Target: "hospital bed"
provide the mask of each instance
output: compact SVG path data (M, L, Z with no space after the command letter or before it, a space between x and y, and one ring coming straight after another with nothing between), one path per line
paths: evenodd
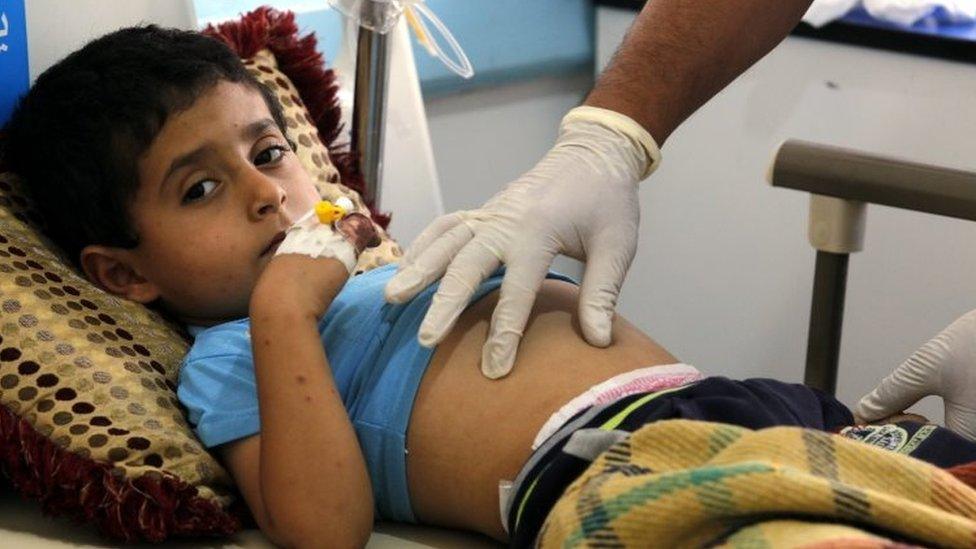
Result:
M804 383L833 393L836 384L849 255L863 249L866 207L869 203L976 221L976 173L923 164L813 143L792 140L786 142L775 152L768 176L771 186L810 192L809 240L817 255ZM43 517L36 505L23 503L4 486L0 491L0 546L32 549L72 547L113 547L88 527L79 527L64 519ZM373 549L394 548L471 548L500 546L485 537L441 529L382 523L376 526L368 546ZM231 539L169 542L151 547L182 547L263 548L272 546L256 529L241 531Z
M810 239L817 252L816 270L811 313L805 383L831 392L836 385L848 257L862 248L865 220L866 202L967 219L976 220L976 174L919 164L799 141L788 141L776 152L768 179L772 185L811 193ZM65 519L51 519L42 515L36 504L23 502L0 481L0 548L14 547L30 549L72 547L114 547L89 527L75 525ZM499 545L484 537L441 529L391 524L377 524L368 548L464 548L495 547ZM272 547L259 531L250 528L227 540L177 541L151 547ZM382 151L381 138L371 129L358 134L362 139L366 173L373 169ZM375 128L376 111L362 110L363 118L354 121L358 128ZM368 103L373 106L382 92L372 88ZM381 188L372 186L369 194L379 197Z
M107 548L120 546L105 539L89 526L78 526L63 518L51 518L42 515L36 503L22 501L3 484L0 488L0 549L56 549L79 548ZM444 529L387 523L379 523L375 527L366 549L478 549L497 548L501 546L486 537ZM160 544L142 544L126 546L165 549L175 548L268 549L275 547L256 529L247 529L230 538L171 541Z

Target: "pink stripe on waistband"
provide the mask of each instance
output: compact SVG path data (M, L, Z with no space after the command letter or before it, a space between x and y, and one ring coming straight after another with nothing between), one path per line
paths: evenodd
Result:
M654 392L672 388L702 379L703 376L699 373L694 374L675 375L655 376L649 376L645 378L639 378L620 386L611 389L601 393L597 397L590 405L597 405L611 402L632 394Z
M549 417L536 436L532 445L533 450L537 449L546 439L557 431L563 424L580 411L591 406L611 402L632 394L662 391L687 384L705 378L698 370L690 365L679 363L644 368L620 374L593 386L564 405Z

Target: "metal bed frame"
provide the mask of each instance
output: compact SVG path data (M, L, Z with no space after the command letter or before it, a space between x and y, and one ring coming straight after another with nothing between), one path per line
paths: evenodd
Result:
M804 383L834 395L836 386L849 254L862 250L865 222L866 204L871 203L950 217L976 221L976 173L913 162L841 148L790 139L775 153L768 177L772 186L811 192L811 200L808 237L812 246L817 250Z

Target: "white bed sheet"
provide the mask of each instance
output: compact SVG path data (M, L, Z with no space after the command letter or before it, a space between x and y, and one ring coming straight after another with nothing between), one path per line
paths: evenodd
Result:
M49 549L118 547L98 535L92 527L74 524L67 518L53 518L44 516L36 503L22 500L5 485L0 490L0 549ZM490 549L496 549L502 546L487 537L451 530L391 523L378 523L368 544L367 549ZM249 529L225 540L214 540L206 539L126 546L164 549L175 548L198 548L229 549L233 548L262 549L275 547L256 529Z

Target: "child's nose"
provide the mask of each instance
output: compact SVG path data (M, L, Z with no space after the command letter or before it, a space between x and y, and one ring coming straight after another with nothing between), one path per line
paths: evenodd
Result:
M252 217L259 219L269 215L278 213L281 207L286 201L287 195L283 187L272 179L259 172L252 175L251 179L252 197L250 208L250 212Z

